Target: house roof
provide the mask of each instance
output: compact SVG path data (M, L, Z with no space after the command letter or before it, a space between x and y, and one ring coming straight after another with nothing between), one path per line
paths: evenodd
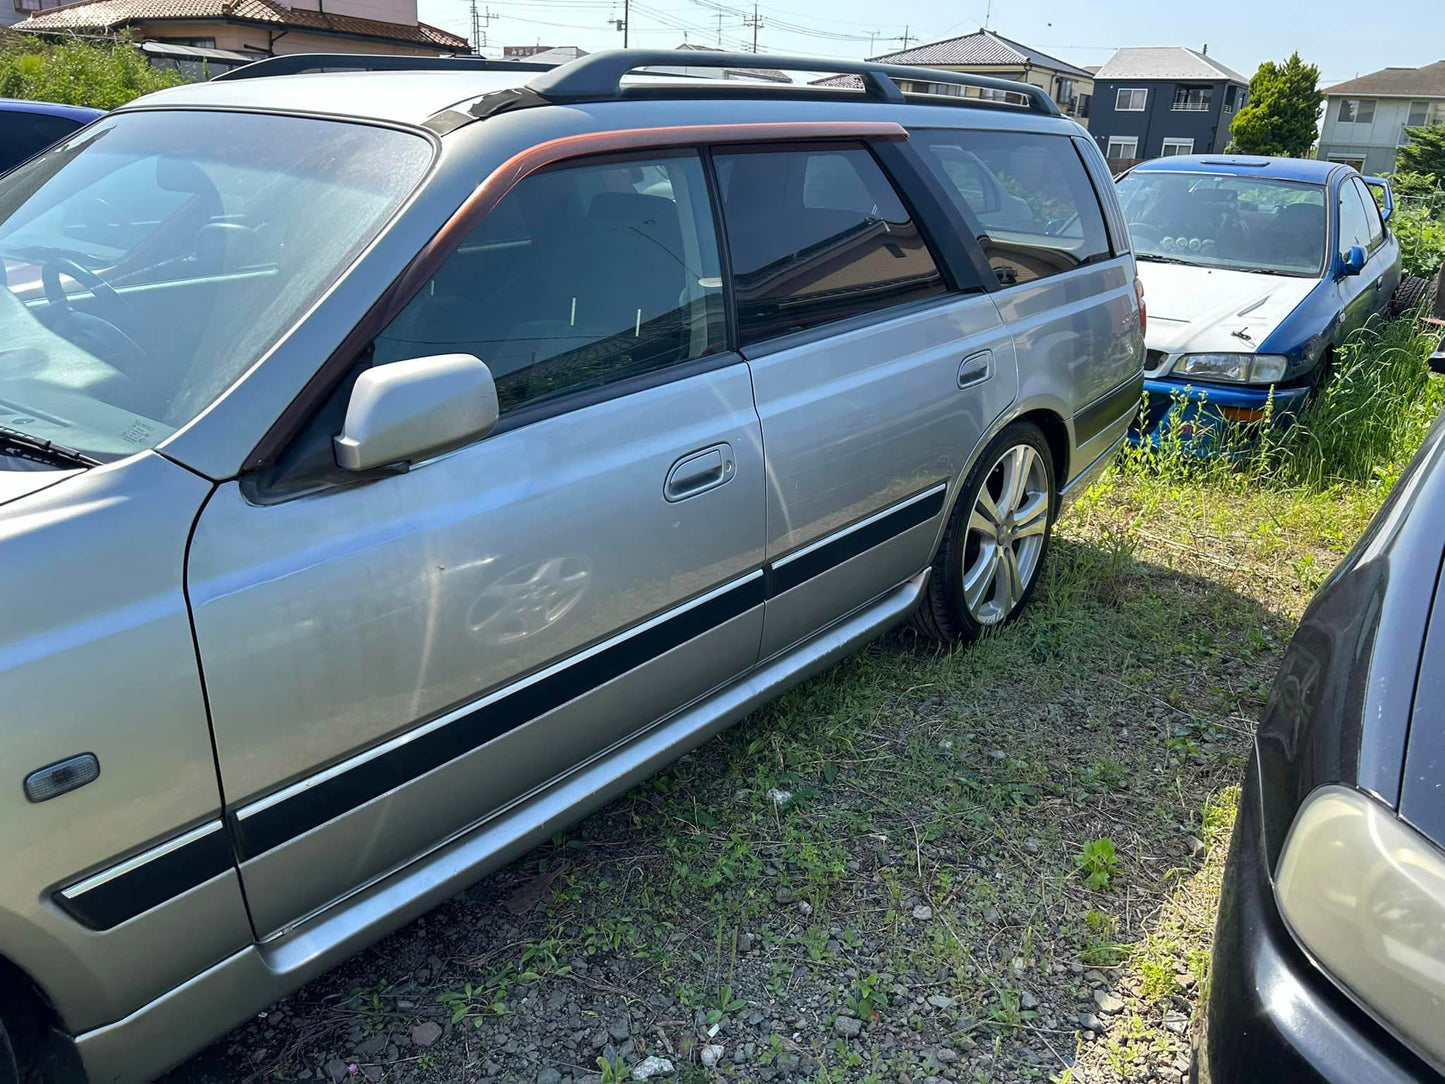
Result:
M424 23L408 24L289 8L277 0L80 0L76 3L44 11L16 24L14 30L25 33L41 33L65 31L111 31L139 22L188 19L222 19L265 24L286 28L318 30L432 47L442 51L467 50L470 43L464 38Z
M917 66L980 67L1016 67L1025 66L1047 68L1064 74L1089 79L1090 72L988 30L982 29L974 33L868 58L873 61Z
M1249 79L1201 52L1183 46L1163 46L1159 47L1128 47L1119 49L1094 75L1098 81L1134 80L1226 80L1248 85Z
M793 83L792 78L782 71L777 69L755 68L725 68L724 72L731 72L752 78L784 83ZM680 51L722 52L723 50L708 46L684 42L676 47Z
M1445 98L1445 59L1419 68L1391 67L1325 88L1327 96L1348 95L1366 95L1426 98Z

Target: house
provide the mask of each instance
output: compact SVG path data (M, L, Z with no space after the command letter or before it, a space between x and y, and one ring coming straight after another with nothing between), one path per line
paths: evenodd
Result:
M128 30L136 42L155 42L260 56L314 52L381 53L436 55L471 51L467 39L417 20L417 0L88 0L40 9L47 0L14 0L17 5L32 5L34 13L13 27L17 31L44 35L67 34L106 34Z
M530 64L544 64L561 65L589 54L577 46L538 46L508 46L504 47L502 60L524 62Z
M1144 159L1181 154L1222 152L1229 145L1231 120L1247 99L1248 79L1203 52L1179 46L1121 48L1094 74L1095 96L1089 130L1115 168Z
M652 67L647 70L652 71L713 79L761 81L788 84L793 82L792 78L785 73L775 69L698 67L687 66L683 67ZM717 48L684 42L676 48L680 51L709 52L723 52Z
M1391 67L1329 87L1326 91L1326 109L1317 155L1320 159L1349 163L1368 175L1394 171L1397 148L1408 141L1404 128L1445 123L1445 59L1420 68Z
M1066 115L1084 123L1089 116L1093 81L1089 72L986 29L974 33L868 58L873 61L985 75L1028 83L1043 88L1055 101ZM965 88L949 83L915 83L904 80L899 84L903 90L959 96ZM814 81L817 85L862 87L857 75L841 75ZM971 91L967 96L988 98L997 96L994 91Z

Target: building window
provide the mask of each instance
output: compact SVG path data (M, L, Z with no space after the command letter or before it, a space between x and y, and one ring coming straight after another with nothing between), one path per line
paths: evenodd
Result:
M1363 172L1365 160L1364 156L1360 155L1342 154L1330 153L1327 161L1349 165L1358 170Z
M1116 102L1116 111L1123 112L1142 112L1146 109L1147 89L1135 89L1121 88L1117 91Z
M945 83L931 82L925 85L925 93L947 96L963 96L964 87L960 84L954 83Z
M1190 138L1167 138L1162 141L1161 157L1192 154L1194 149L1194 140Z
M1137 137L1110 137L1107 144L1106 157L1113 160L1133 159L1137 157L1138 141Z
M1204 112L1209 110L1212 102L1212 87L1187 87L1181 86L1176 88L1172 109L1178 111Z
M1409 112L1406 125L1410 127L1417 127L1424 126L1427 122L1430 104L1428 101L1415 101L1410 103Z
M1346 98L1341 100L1338 120L1342 123L1373 123L1375 108L1375 101L1368 99L1352 99Z

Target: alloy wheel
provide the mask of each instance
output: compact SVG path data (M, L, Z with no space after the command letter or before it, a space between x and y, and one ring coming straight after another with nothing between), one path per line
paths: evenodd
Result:
M963 597L970 615L981 625L995 625L1007 618L1021 601L1039 566L1049 521L1050 499L1047 470L1039 453L1029 444L1018 444L1005 449L983 481L971 511L963 552Z

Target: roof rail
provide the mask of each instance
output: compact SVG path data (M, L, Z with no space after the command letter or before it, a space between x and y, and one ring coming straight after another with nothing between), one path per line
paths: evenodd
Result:
M414 71L419 70L548 72L552 65L522 62L493 60L477 56L416 56L380 54L302 53L269 57L223 72L210 81L226 81L337 70L360 71Z
M1048 116L1061 116L1058 107L1042 88L1020 82L954 71L858 61L758 54L671 50L624 49L596 52L551 69L528 82L527 88L552 103L612 100L623 96L622 78L637 68L658 66L744 69L765 66L776 69L824 73L855 74L861 77L865 95L870 99L899 104L906 100L896 80L900 78L918 82L950 84L1011 93L1024 98L1029 111Z

